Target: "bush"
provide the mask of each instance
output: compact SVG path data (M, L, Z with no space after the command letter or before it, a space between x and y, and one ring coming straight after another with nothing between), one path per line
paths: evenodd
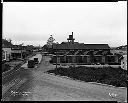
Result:
M102 83L115 86L120 87L127 87L127 76L128 78L127 73L128 72L120 68L116 68L108 67L99 68L89 67L80 66L78 67L73 67L65 68L59 67L61 68L57 68L54 70L52 70L48 71L56 74L59 75L67 76L74 79L86 81L84 82L95 82Z
M2 64L2 73L11 69L9 65L7 64Z

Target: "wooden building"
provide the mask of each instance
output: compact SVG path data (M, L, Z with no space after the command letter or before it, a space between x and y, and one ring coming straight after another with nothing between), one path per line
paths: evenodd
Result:
M108 44L86 44L82 43L74 42L75 39L73 37L73 33L72 31L72 35L69 35L68 42L63 42L60 44L54 44L52 47L53 58L52 56L53 63L59 63L57 64L64 63L80 64L84 65L89 64L118 64L120 63L119 59L119 55L112 54L110 51L111 48L110 48Z
M11 54L12 49L11 51L11 49L13 45L11 45L13 44L5 39L2 39L2 61L10 61L11 58L12 60Z
M24 46L17 45L13 45L11 55L13 59L24 59L26 56L26 50Z

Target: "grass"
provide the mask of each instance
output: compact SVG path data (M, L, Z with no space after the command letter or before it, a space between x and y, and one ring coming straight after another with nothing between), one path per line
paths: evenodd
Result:
M81 80L87 82L96 82L106 84L112 85L118 87L127 87L127 71L120 68L116 68L108 67L98 68L90 67L78 66L80 67L75 67L63 68L61 67L54 70L50 70L46 72L51 73L55 73L55 75L67 76L73 79Z

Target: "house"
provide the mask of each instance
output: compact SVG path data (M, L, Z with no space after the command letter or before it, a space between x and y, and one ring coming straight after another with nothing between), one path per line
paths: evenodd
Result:
M125 70L127 70L127 55L123 55L121 59L121 68Z
M27 56L33 53L34 46L32 45L26 45L28 46L24 46L26 51L26 54Z
M13 46L11 42L7 41L6 39L2 39L2 61L5 60L6 61L10 61L11 58L12 60L11 55L11 53L12 49L11 51L12 46Z
M110 51L111 48L110 48L108 44L89 44L79 43L74 41L75 39L73 37L73 33L72 31L72 35L69 35L68 42L63 42L60 44L54 44L52 47L53 59L52 57L53 63L70 63L75 64L73 63L82 64L98 64L96 63L105 64L118 64L120 63L119 58L119 56L115 54L112 54Z
M7 51L2 50L2 63L4 63L7 59Z
M26 50L25 46L17 45L13 45L11 49L12 51L11 50L11 55L13 59L24 59L26 56Z

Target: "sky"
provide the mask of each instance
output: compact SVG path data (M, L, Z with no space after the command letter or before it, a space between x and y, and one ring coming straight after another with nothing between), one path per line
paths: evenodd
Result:
M72 35L72 31L76 42L78 42L88 44L109 44L110 47L116 47L122 45L126 45L127 43L127 2L125 1L122 1L118 2L4 2L3 5L2 31L2 38L11 39L13 44L17 44L24 43L24 45L30 45L39 46L37 45L43 46L47 41L51 34L52 35L56 41L54 42L58 42L60 43L64 41L67 41L68 35Z

